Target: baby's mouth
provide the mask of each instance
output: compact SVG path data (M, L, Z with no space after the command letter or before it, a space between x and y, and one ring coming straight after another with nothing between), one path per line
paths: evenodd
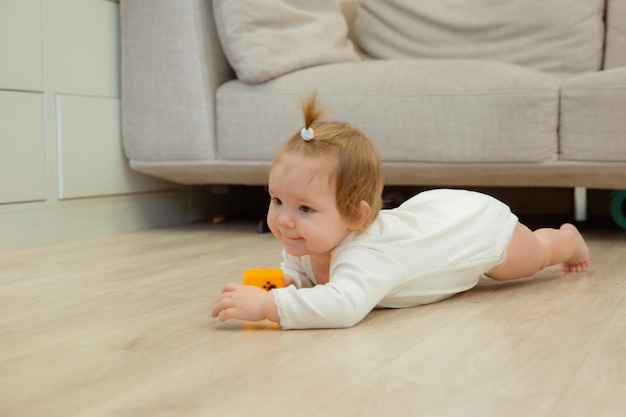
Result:
M300 236L292 236L284 235L284 237L286 242L292 242L290 243L297 242L302 240L304 239Z

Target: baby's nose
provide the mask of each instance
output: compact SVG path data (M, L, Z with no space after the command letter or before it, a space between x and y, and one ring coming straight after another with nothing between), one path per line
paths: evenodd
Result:
M294 222L292 217L287 213L283 212L278 216L277 220L280 225L286 227L294 227Z

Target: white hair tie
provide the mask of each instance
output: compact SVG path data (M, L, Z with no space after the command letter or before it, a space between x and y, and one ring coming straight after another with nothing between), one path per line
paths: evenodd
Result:
M314 130L310 127L308 128L302 128L300 133L303 140L304 140L307 142L308 142L314 138Z

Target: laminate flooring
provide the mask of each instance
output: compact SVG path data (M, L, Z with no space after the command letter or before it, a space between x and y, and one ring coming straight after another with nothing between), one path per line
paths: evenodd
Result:
M254 324L234 321L221 324L210 316L210 308L225 281L239 281L244 267L279 265L281 246L270 234L257 234L254 223L238 222L143 231L87 240L0 252L0 417L191 416L626 416L626 231L617 229L585 230L593 263L586 273L564 274L554 266L531 278L502 284L485 278L474 289L433 305L397 310L375 310L361 323L349 329L285 331L268 322Z

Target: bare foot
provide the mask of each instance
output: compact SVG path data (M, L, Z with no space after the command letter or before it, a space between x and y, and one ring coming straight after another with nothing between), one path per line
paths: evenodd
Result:
M565 272L582 272L589 266L590 260L589 249L578 229L573 224L565 223L560 228L560 230L568 232L575 236L577 243L577 249L567 262L563 263L561 266L561 270Z

